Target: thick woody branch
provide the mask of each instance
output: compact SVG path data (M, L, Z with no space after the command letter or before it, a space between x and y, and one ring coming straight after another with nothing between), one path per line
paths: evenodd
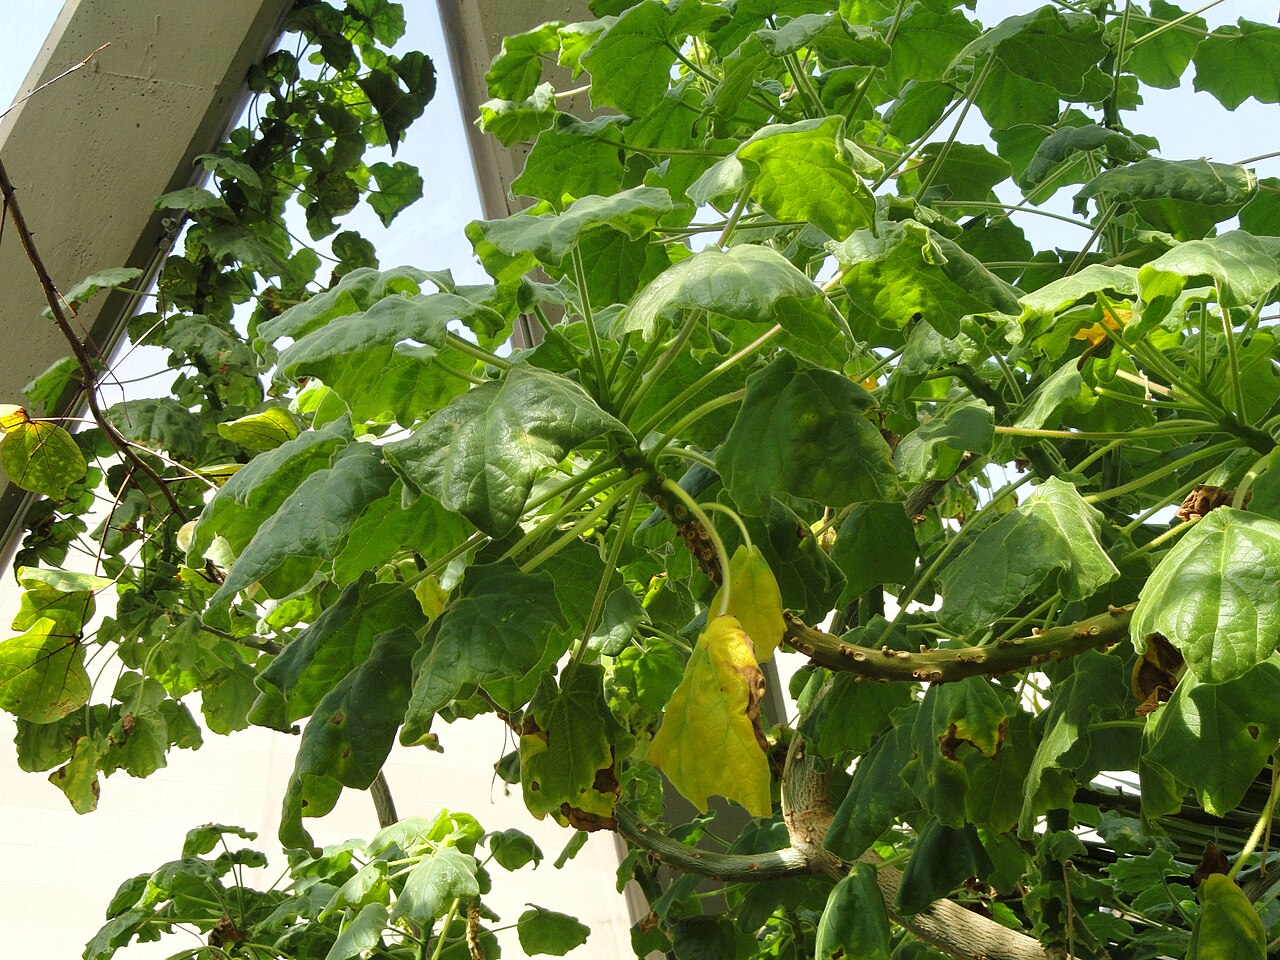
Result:
M853 645L823 631L806 625L796 617L788 615L785 642L820 666L884 682L949 682L980 675L995 676L1078 655L1088 650L1113 645L1127 638L1134 604L1111 608L1107 612L1085 620L982 646L912 652L884 647L878 650Z
M174 514L184 521L188 519L186 513L161 477L131 449L129 443L112 423L105 417L97 398L97 377L91 357L68 321L63 300L35 246L33 237L25 221L16 197L16 190L2 162L0 162L0 192L3 196L4 211L12 220L24 250L38 278L55 323L68 343L79 366L91 417L120 456L137 471L147 476L166 499Z

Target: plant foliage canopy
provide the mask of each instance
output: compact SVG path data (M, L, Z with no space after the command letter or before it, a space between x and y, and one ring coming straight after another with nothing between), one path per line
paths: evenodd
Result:
M240 870L264 862L238 826L194 828L178 859L123 883L84 958L97 960L186 924L208 942L185 957L496 957L499 947L485 893L544 856L520 830L489 833L463 811L393 813L379 772L394 742L447 748L450 722L491 712L511 727L517 746L497 767L531 811L572 831L618 831L632 847L618 878L637 881L651 911L631 931L636 954L694 958L1264 958L1280 938L1280 866L1270 844L1280 738L1280 351L1280 183L1241 163L1165 157L1139 123L1143 90L1192 84L1227 107L1280 101L1280 27L1245 20L1217 28L1167 2L1046 6L993 22L938 0L592 0L593 21L546 24L503 41L479 123L505 144L533 145L514 188L527 208L466 230L491 283L467 285L425 267L382 268L370 243L339 220L362 201L387 223L422 194L422 177L404 160L367 162L367 148L397 145L435 91L430 60L388 52L405 28L398 3L311 1L290 15L304 53L274 52L251 76L260 118L203 160L212 182L159 198L190 225L159 279L157 309L132 320L131 339L164 347L177 374L171 395L92 407L97 424L72 434L56 417L77 384L95 394L100 364L82 349L28 385L26 405L0 408L0 458L10 480L39 495L16 565L22 606L0 650L0 705L18 718L17 755L87 813L112 771L151 774L174 748L197 748L205 730L303 729L279 824L291 860L285 887L251 890ZM319 850L307 828L347 791L373 788L384 829L369 839ZM533 906L513 922L526 954L589 953L591 932L575 918ZM138 272L110 268L67 291L66 305L137 282ZM551 66L590 95L590 120L563 113ZM332 273L280 220L288 208L332 260ZM92 683L86 663L108 654L121 665L113 686ZM542 329L535 347L504 348L519 317ZM777 689L776 660L789 660L789 701Z

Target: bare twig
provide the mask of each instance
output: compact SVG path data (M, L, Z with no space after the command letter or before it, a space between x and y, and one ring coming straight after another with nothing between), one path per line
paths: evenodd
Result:
M16 100L0 114L0 120L18 106L36 95L49 86L58 81L86 66L95 55L110 45L110 42L106 42L90 53L81 61L59 74L39 85L27 95Z
M16 198L16 191L2 161L0 161L0 188L6 213L11 216L24 250L36 273L55 323L70 346L80 368L87 402L92 418L116 451L136 470L147 476L167 500L173 512L184 522L189 519L174 495L156 471L131 449L129 443L119 431L106 417L99 404L97 393L97 379L92 360L85 347L72 328L63 307L63 300L37 250Z

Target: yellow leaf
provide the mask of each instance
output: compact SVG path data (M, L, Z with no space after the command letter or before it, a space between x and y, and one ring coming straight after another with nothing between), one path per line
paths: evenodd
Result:
M780 590L769 566L758 548L743 545L738 547L730 562L731 599L726 614L737 619L751 641L757 662L764 662L771 658L782 639L785 628ZM718 590L709 607L709 616L719 614L721 594Z
M12 404L0 404L0 434L29 421L27 411L23 407Z
M661 769L679 792L701 811L706 811L708 796L719 795L739 802L753 817L771 815L770 773L758 721L760 701L764 691L764 677L756 663L750 641L735 618L726 616L713 618L699 638L682 680L665 709L663 723L649 748L648 760Z

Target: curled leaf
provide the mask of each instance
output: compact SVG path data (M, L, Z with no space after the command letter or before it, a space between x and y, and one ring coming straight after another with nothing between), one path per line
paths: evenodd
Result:
M701 811L706 811L708 796L719 795L739 802L753 817L771 814L770 775L758 718L765 685L749 639L736 617L725 616L712 619L698 640L682 680L666 708L663 722L647 754L650 762L661 768L676 789Z

